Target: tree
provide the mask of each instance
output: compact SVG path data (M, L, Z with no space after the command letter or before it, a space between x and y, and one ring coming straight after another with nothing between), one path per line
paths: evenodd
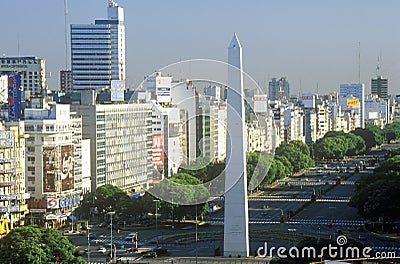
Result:
M386 136L386 140L389 142L393 140L396 140L400 139L400 122L393 122L395 123L387 124L384 129L384 133Z
M180 219L185 216L191 216L195 215L195 203L199 204L202 201L207 200L209 193L207 189L203 186L201 181L192 175L184 173L177 173L153 187L153 193L157 192L162 197L171 197L171 202L162 202L161 209L161 214L168 215L174 207L174 219ZM199 215L202 215L208 211L208 203L202 203L197 206Z
M378 145L378 143L374 135L374 133L370 128L369 130L367 125L367 128L363 129L364 128L357 128L352 132L356 135L361 136L364 140L366 147L367 150L369 150L377 145Z
M293 168L293 172L297 172L301 171L301 170L309 167L313 165L313 161L310 156L310 151L308 145L305 144L299 141L293 141L289 143L282 143L275 151L275 155L282 156L286 157L286 158L291 164Z
M74 245L67 239L61 236L60 232L53 229L39 228L31 226L13 228L10 233L0 241L0 263L13 263L17 264L32 263L79 263L86 263L81 257L74 257Z
M124 213L127 209L126 205L129 201L129 197L126 192L115 186L110 184L106 184L99 187L87 197L89 203L93 204L94 207L97 207L97 211L101 214L104 214L111 211L115 211L117 213Z
M383 217L387 220L400 220L400 197L398 194L400 191L400 177L398 173L392 172L390 173L376 173L368 175L363 175L356 183L355 193L350 202L349 205L358 209L359 214L369 219L376 220L380 217Z

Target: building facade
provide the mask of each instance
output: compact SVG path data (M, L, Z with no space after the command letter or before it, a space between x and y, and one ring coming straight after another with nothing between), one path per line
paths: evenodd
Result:
M61 70L60 73L60 88L61 92L67 93L72 92L73 85L72 84L72 71L70 70Z
M26 162L25 166L26 174L26 183L27 189L31 196L29 203L29 207L31 211L30 217L31 223L43 224L48 227L56 227L60 226L80 203L80 197L82 193L82 176L81 172L82 160L81 148L82 132L82 119L70 111L70 105L60 104L54 103L42 109L25 109L25 128L26 132L29 136L26 142Z
M289 83L286 79L286 77L281 77L279 80L275 78L272 78L269 82L269 100L282 100L284 99L289 100L290 96L290 87Z
M364 128L365 110L364 108L365 100L365 88L364 84L340 84L340 88L339 103L343 111L347 111L359 113L359 123L355 126L358 127Z
M95 20L95 24L72 24L70 28L71 34L71 62L73 89L78 90L93 89L97 90L106 89L110 89L112 80L120 80L125 81L126 77L125 33L124 18L124 10L118 4L111 0L108 5L108 18L105 20Z
M381 78L383 77L379 75L375 78L371 79L371 94L374 95L378 96L379 98L386 99L388 98L388 79L386 78Z
M45 68L45 60L40 58L34 57L0 57L0 75L3 75L13 73L20 73L21 77L21 83L23 90L26 94L25 98L34 97L42 97L47 94L47 90Z
M87 104L71 105L72 109L82 116L83 122L83 129L82 135L84 139L90 139L92 190L105 184L112 184L130 193L133 193L148 187L148 183L152 180L152 125L151 121L152 107L151 103L135 104L137 103L128 104L124 103L120 104L97 104L93 102Z
M29 198L29 193L26 192L25 185L25 137L23 121L3 122L0 122L0 222L4 228L4 221L9 229L25 224L25 217L28 212L28 207L25 200ZM9 232L1 227L0 238Z

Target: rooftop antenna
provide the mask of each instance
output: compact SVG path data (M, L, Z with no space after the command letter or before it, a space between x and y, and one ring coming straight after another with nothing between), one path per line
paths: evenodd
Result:
M317 80L316 92L318 96L319 93L319 84Z
M358 45L358 82L360 85L361 81L361 72L360 68L361 62L360 42L359 40Z
M376 70L376 73L378 77L381 76L381 56L382 56L380 51L380 55L378 57L378 62Z
M68 67L68 39L67 35L68 31L67 26L67 17L68 13L67 6L67 0L64 0L64 26L65 48L65 68L67 71Z

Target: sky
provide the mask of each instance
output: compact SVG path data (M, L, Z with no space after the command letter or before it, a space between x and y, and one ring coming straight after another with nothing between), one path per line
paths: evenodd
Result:
M389 94L400 94L400 0L254 0L250 1L236 0L150 0L117 0L118 5L124 7L126 32L127 86L133 88L137 87L145 76L172 63L189 59L213 59L223 61L227 61L227 48L234 32L237 33L243 48L243 59L244 71L254 78L262 88L267 87L268 80L274 77L286 76L291 86L291 94L313 92L326 93L339 90L339 83L358 83L359 50L360 54L361 82L366 84L366 92L370 94L370 79L375 76L379 56L381 56L381 74L389 79ZM59 84L59 70L66 68L64 29L64 0L3 0L0 11L2 30L0 49L0 55L13 56L36 56L46 59L46 70L48 77L48 89L57 89ZM107 0L68 0L67 24L93 24L95 19L104 19L107 15Z

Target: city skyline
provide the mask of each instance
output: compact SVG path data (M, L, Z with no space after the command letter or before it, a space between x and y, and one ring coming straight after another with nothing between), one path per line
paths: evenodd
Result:
M118 0L118 4L125 9L127 64L127 87L136 88L145 76L172 63L189 59L204 58L226 61L227 40L236 31L245 50L244 71L251 75L262 88L267 88L269 79L286 76L291 86L291 94L311 92L325 93L339 90L339 83L358 83L358 65L359 43L361 55L361 82L366 84L366 94L370 93L371 78L376 77L377 56L381 56L381 74L389 79L389 94L399 94L400 77L398 73L400 55L397 49L400 43L399 29L395 26L400 22L396 14L400 4L395 1L385 1L384 5L373 1L330 1L322 3L310 0L298 2L294 1L258 2L252 5L237 1L226 1L194 3L151 1L135 2L124 0ZM1 14L8 31L0 52L6 56L37 56L46 60L46 71L53 74L48 80L49 89L54 90L59 87L59 71L65 67L64 14L64 1L39 0L34 2L23 0L18 0L12 3L19 14L2 9ZM96 19L106 19L107 1L86 1L68 0L67 28L70 24L91 23ZM71 52L68 46L68 57ZM238 17L234 20L229 18Z

